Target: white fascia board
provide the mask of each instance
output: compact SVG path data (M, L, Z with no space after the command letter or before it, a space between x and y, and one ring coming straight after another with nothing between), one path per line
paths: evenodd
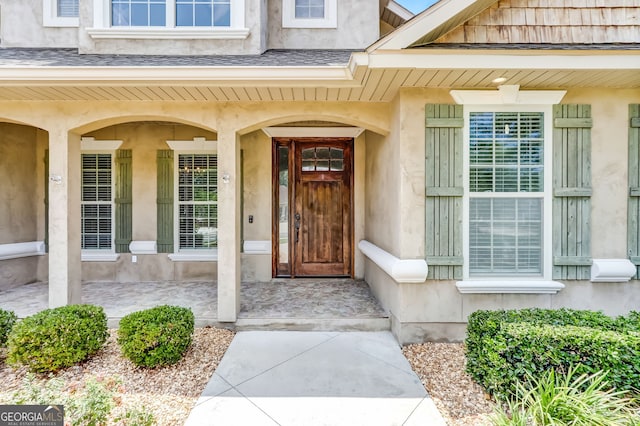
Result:
M405 8L394 0L390 0L386 6L388 10L406 21L410 19L415 16L412 12Z
M564 51L560 51L556 54L522 51L506 53L502 52L473 51L429 50L414 49L410 51L396 52L377 52L369 57L368 65L370 69L384 68L401 69L496 69L507 70L511 69L554 70L640 70L640 51L631 51L625 55L617 51L577 51L571 55Z
M100 84L107 82L115 82L122 84L143 82L148 83L208 83L220 81L248 82L259 81L263 82L276 81L280 82L313 81L334 83L350 82L352 78L350 70L343 66L309 67L16 67L0 66L0 82L15 82L20 85L27 81L35 83L41 82L46 84L68 82L74 85L80 82L89 82Z
M479 0L441 0L397 29L370 46L367 50L369 52L382 49L404 49L445 22L454 17L478 1Z

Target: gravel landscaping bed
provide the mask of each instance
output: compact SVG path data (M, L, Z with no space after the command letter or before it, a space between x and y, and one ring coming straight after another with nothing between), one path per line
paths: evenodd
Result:
M116 330L110 330L110 335L104 348L86 362L59 372L54 376L65 381L69 392L91 377L101 380L111 380L115 378L121 382L115 399L121 406L143 408L153 414L156 425L182 425L233 339L234 333L228 330L215 328L199 328L194 331L193 341L184 358L175 365L154 369L146 369L138 368L122 355L116 341ZM5 403L24 381L27 374L26 369L22 368L15 370L4 363L4 353L0 353L0 404ZM46 376L37 379L44 381L50 377Z
M465 426L488 425L488 415L493 412L494 406L482 389L464 370L466 361L463 344L459 343L425 343L405 346L403 352L405 356L429 393L448 425L453 426Z
M61 379L65 382L67 391L71 392L92 377L105 381L117 379L120 383L116 393L117 406L114 412L127 408L142 408L153 414L156 425L182 425L233 339L234 332L228 330L208 327L195 329L192 345L179 363L165 368L149 369L138 368L121 355L116 339L116 330L111 330L105 347L89 360L79 365L61 371L54 375L37 377L43 383L53 377ZM424 343L404 347L403 352L449 425L456 426L487 425L487 415L493 411L493 403L487 399L482 389L464 372L465 360L463 344L435 343ZM0 404L7 403L15 391L19 389L27 376L26 368L14 369L4 363L5 354L0 350Z

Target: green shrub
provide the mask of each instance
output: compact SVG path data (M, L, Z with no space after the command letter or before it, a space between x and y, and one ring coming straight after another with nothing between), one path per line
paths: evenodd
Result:
M514 391L515 383L529 374L534 376L550 368L555 368L565 372L571 364L583 364L579 373L593 373L600 370L609 371L609 381L618 388L631 390L633 386L638 387L640 348L637 344L640 333L640 313L634 312L625 317L611 318L599 312L562 309L556 310L524 309L505 311L477 311L470 315L466 340L467 372L488 391L503 397Z
M180 360L190 345L194 329L194 316L190 309L176 306L163 305L149 309L132 313L121 319L118 332L118 342L125 356L138 366L154 368L152 367L174 364Z
M569 368L565 375L556 373L552 368L538 377L528 376L525 382L518 382L514 395L507 401L506 410L500 406L490 420L494 426L562 425L609 426L617 425L626 426L637 426L640 422L640 417L633 402L623 391L613 391L606 380L606 374L602 372L578 375L575 369Z
M13 311L7 311L0 309L0 347L4 346L7 340L8 335L15 323L17 319L17 317Z
M105 343L107 336L107 319L102 307L90 305L71 305L57 308L44 310L17 323L10 332L7 343L7 363L15 365L20 364L26 365L30 371L39 373L52 372L68 367L86 359L100 349Z

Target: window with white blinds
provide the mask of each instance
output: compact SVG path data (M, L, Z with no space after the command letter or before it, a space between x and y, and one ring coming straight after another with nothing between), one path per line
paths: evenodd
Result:
M545 167L544 160L544 114L540 112L470 112L469 118L468 185L468 245L470 277L495 276L543 276Z
M112 176L113 169L112 154L90 153L83 153L81 161L82 171L81 196L81 249L86 250L113 250L113 227L114 221L113 214L114 210Z
M212 249L217 248L217 154L178 154L177 178L178 204L177 202L178 234L178 251Z
M78 6L78 0L57 0L57 17L79 17Z

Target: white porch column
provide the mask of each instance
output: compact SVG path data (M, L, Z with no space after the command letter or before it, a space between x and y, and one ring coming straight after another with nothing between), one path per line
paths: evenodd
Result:
M218 321L225 322L232 322L236 321L240 306L241 258L240 252L241 244L241 219L240 202L241 198L240 177L240 142L235 132L230 129L219 129L217 146L218 164L218 311Z
M80 136L69 133L66 128L49 128L49 237L48 241L49 247L49 308L81 303L81 253L80 194L81 188L80 179L81 175L80 166Z

